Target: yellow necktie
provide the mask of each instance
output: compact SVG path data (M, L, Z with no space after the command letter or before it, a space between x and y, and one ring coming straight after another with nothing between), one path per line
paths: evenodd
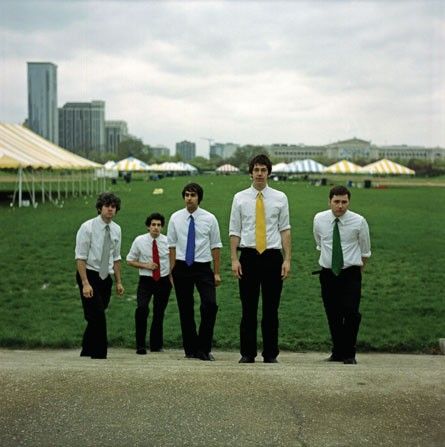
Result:
M261 254L265 251L267 247L266 238L266 226L265 211L263 199L263 195L260 191L257 196L256 203L256 227L255 231L256 237L256 247L257 251Z

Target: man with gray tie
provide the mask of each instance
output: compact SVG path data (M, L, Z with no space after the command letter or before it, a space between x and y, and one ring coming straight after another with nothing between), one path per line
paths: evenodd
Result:
M120 256L121 238L121 228L112 220L120 208L121 201L114 193L104 192L99 195L96 204L98 216L83 223L77 233L76 239L75 256L77 268L76 278L80 293L84 312L84 318L88 323L83 336L81 356L90 357L94 359L107 359L107 345L106 310L110 301L113 280L109 274L114 272L117 295L122 295L124 291L121 278Z
M314 215L313 230L317 248L320 252L319 264L322 268L320 274L321 293L329 326L332 342L332 354L327 360L333 362L342 362L346 364L356 364L356 343L361 317L359 310L361 295L362 272L368 259L371 255L371 248L368 224L364 217L349 210L351 193L345 186L335 186L329 191L329 209Z
M173 213L169 221L167 235L170 253L170 266L175 289L179 312L185 358L198 358L205 361L211 361L215 360L211 352L213 333L218 307L216 303L216 287L221 284L220 269L220 250L222 246L219 227L216 217L198 206L203 198L203 189L199 184L190 183L183 188L182 195L186 207ZM194 315L194 291L195 285L199 293L201 301L200 310L201 320L198 333ZM210 266L213 259L213 272Z

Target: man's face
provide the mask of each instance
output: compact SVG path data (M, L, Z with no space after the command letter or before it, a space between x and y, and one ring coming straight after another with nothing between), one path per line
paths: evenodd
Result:
M150 225L147 227L150 234L152 238L157 238L160 234L162 230L162 224L160 220L152 219Z
M350 202L347 194L343 195L335 195L330 199L329 204L331 209L333 213L336 217L340 217L345 214L345 213L348 209L349 205Z
M198 195L196 192L190 191L185 191L184 199L187 210L191 213L193 213L198 207Z
M109 205L104 205L102 206L100 214L103 220L106 221L111 221L116 214L116 208L115 204L107 204Z
M257 189L263 189L267 184L268 174L268 170L266 165L260 164L255 164L253 168L251 176L253 181L253 186Z

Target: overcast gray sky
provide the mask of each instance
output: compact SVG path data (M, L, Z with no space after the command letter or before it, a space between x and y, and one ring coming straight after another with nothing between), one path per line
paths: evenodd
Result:
M219 142L263 144L286 143L325 144L355 136L379 144L410 144L445 147L445 2L432 0L416 1L186 1L1 1L0 6L0 121L21 123L27 115L26 61L50 61L58 66L58 106L70 101L88 101L98 99L106 101L106 118L127 120L130 132L152 145L163 144L173 149L175 142L185 139L197 142L198 154L208 156L208 143L200 137L212 138Z

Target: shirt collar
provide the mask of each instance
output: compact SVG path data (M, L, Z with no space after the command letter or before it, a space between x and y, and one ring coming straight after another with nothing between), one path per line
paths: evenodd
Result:
M339 222L343 224L346 217L349 211L348 209L342 216L338 217L339 221ZM336 217L332 211L331 212L331 223L334 223L336 218Z
M101 227L105 228L105 226L109 225L111 229L111 225L112 221L110 223L106 223L102 218L101 215L98 215L97 218L98 222L100 223Z
M261 192L264 197L266 197L270 188L267 184L263 190L260 191L254 188L252 184L250 188L250 189L253 196L256 198L258 194L259 193Z

